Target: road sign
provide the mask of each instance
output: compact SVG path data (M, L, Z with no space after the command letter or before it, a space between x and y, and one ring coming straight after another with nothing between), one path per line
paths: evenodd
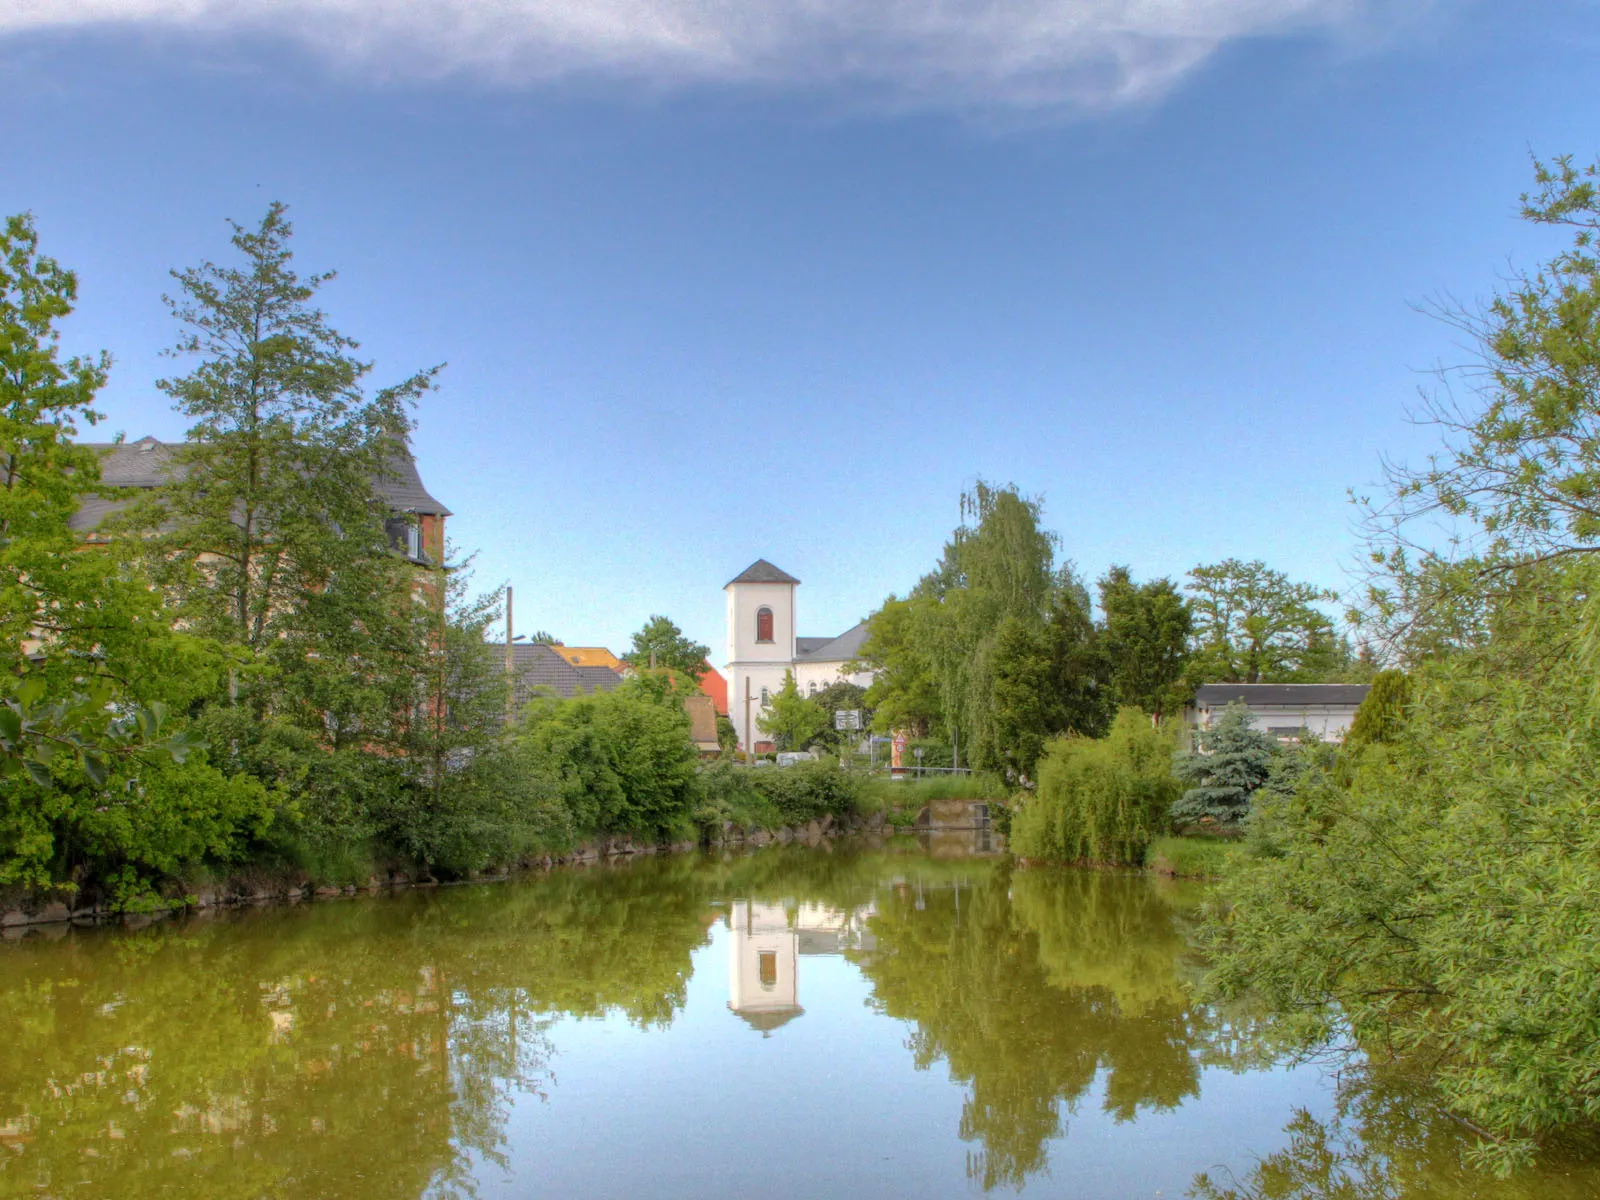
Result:
M859 730L862 726L862 710L837 710L834 714L834 728L839 731L852 730Z

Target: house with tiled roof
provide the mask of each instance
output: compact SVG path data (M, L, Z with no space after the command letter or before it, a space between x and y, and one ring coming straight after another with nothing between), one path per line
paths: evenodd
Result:
M373 482L377 491L386 501L392 514L387 533L394 548L419 565L438 566L444 562L444 525L451 512L426 489L409 448L400 447L391 458L387 469ZM153 491L172 481L184 468L174 460L181 443L166 443L148 436L132 442L79 444L99 454L101 481L111 488ZM129 506L129 498L87 496L70 521L71 527L92 540L102 523L111 515Z
M557 642L552 645L571 665L587 667L593 666L604 667L619 673L623 671L625 666L624 662L606 647L592 647L570 646Z
M511 667L513 707L519 710L537 696L551 696L566 699L579 695L613 690L623 682L622 674L604 666L587 666L570 663L561 653L563 647L542 643L513 642ZM495 662L504 662L505 644L489 643Z
M756 727L761 711L783 686L785 673L792 671L801 694L812 695L837 682L850 682L865 687L873 680L872 671L850 670L865 641L868 627L864 621L842 634L828 637L798 636L796 593L801 581L765 559L758 559L726 584L729 711L742 747L761 754L771 749Z

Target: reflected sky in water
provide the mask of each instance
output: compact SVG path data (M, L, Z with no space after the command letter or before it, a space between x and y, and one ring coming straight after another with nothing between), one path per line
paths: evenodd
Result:
M1188 942L1198 891L1138 877L1014 871L1003 860L912 847L771 850L743 857L677 858L554 874L505 884L240 914L137 931L82 931L0 947L0 1196L797 1196L1026 1194L1085 1197L1185 1196L1205 1171L1243 1197L1446 1196L1457 1186L1458 1133L1408 1124L1419 1106L1370 1092L1357 1112L1321 1068L1282 1064L1268 1024L1246 1010L1218 1011L1191 1001L1198 966ZM1415 1167L1366 1191L1334 1190L1301 1170L1293 1191L1272 1191L1313 1131L1332 1124L1341 1145ZM1592 1195L1600 1175L1567 1171L1470 1194L1499 1197Z

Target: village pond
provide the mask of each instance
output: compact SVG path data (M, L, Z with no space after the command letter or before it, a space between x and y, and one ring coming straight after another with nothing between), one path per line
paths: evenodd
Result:
M1600 1169L1558 1162L1502 1184L1461 1168L1466 1131L1396 1082L1285 1059L1260 1014L1197 1005L1189 988L1201 969L1189 941L1199 889L1137 876L1019 870L948 835L938 844L773 849L743 856L681 856L552 873L505 883L220 915L135 929L38 932L0 948L0 1195L125 1197L930 1196L982 1193L1093 1197L1568 1198L1600 1194Z

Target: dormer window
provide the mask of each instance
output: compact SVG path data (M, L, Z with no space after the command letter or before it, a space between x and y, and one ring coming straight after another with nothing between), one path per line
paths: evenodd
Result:
M756 642L769 644L774 642L774 621L772 609L763 606L756 613Z

